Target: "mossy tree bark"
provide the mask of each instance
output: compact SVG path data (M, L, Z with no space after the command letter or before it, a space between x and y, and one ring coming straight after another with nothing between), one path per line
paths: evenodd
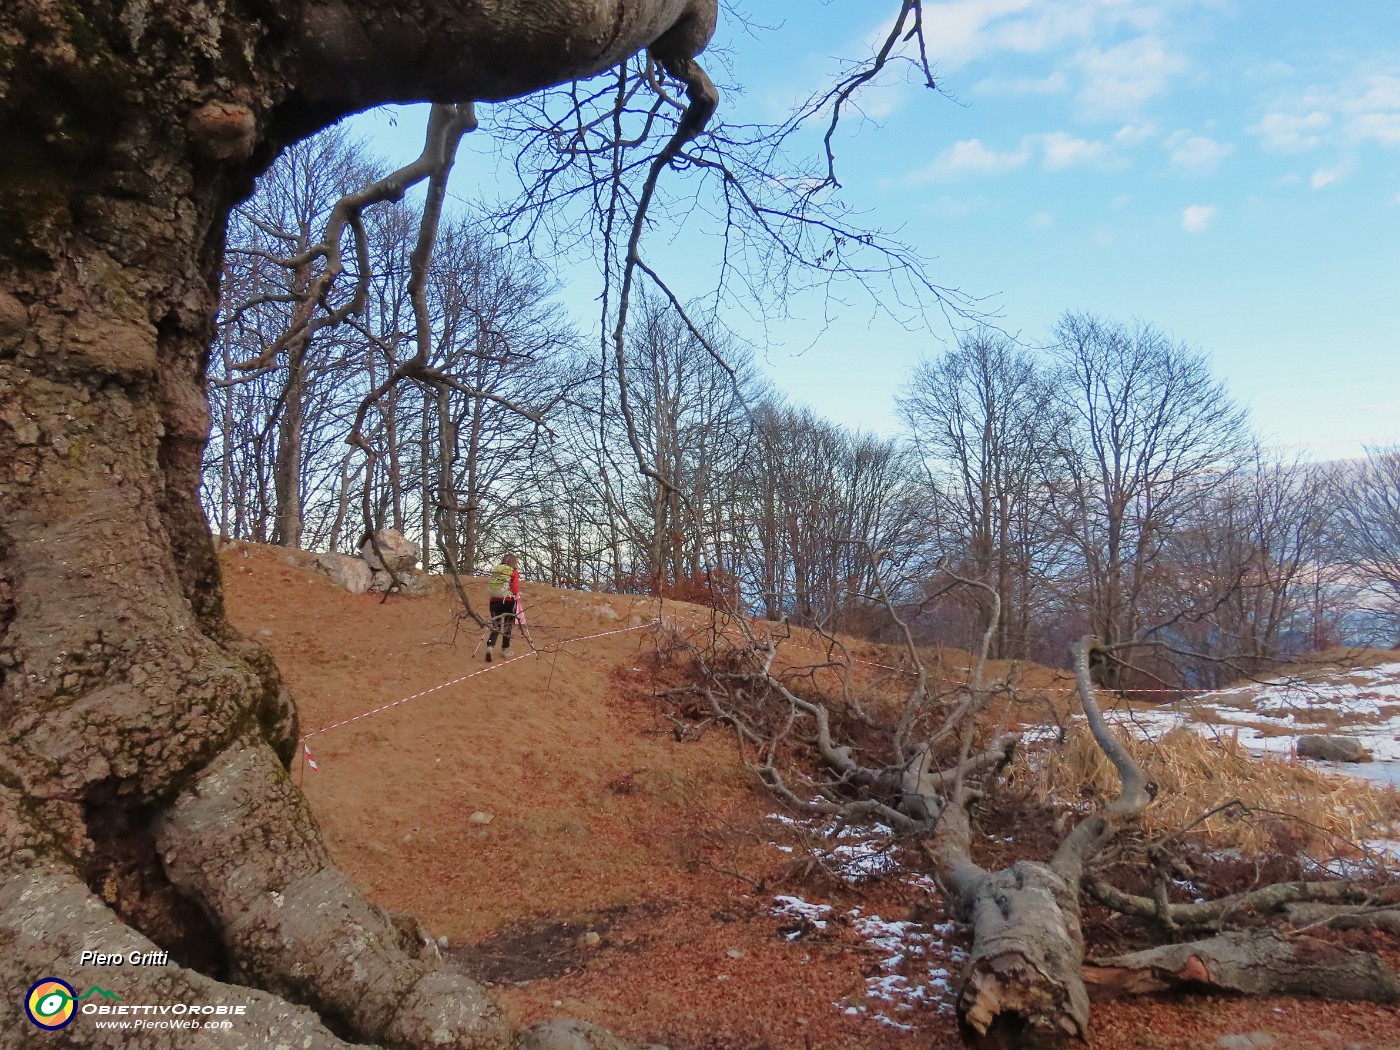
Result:
M224 617L217 561L196 491L208 423L204 381L226 216L281 145L368 105L388 101L501 99L604 68L647 45L671 68L688 71L714 28L714 0L454 0L209 0L10 0L0 7L0 666L0 968L7 1002L17 1004L32 981L53 974L80 986L118 983L109 970L79 967L78 952L170 951L171 966L122 969L121 993L127 1002L206 1001L249 1007L231 1032L154 1033L142 1045L335 1046L348 1039L401 1045L506 1046L515 1038L492 1003L464 979L437 969L418 939L365 900L331 864L307 805L286 774L297 734L295 710L268 655L232 630ZM103 1045L103 1034L81 1020L66 1030L72 1044ZM44 1035L15 1016L2 1026L21 1040Z

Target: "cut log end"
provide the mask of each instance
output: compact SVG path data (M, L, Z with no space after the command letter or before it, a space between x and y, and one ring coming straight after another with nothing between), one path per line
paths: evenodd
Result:
M966 976L960 993L958 1010L961 1034L966 1044L984 1050L1058 1050L1086 1037L1087 1011L1069 986L1050 978L1023 956L1007 953L981 959Z

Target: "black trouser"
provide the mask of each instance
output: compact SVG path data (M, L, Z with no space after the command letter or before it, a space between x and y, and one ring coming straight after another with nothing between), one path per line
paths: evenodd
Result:
M502 637L502 652L509 650L512 630L515 619L515 599L490 597L489 602L492 627L487 644L488 649L494 647L499 633Z

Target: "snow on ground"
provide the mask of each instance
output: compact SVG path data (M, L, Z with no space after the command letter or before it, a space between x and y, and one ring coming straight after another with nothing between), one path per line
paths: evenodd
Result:
M895 1014L922 1006L933 1005L948 1013L953 1009L950 971L937 961L942 958L955 965L966 959L963 951L946 943L953 930L952 922L927 926L911 921L889 921L876 914L865 915L858 906L847 913L857 934L883 956L879 964L883 972L866 978L866 1004L853 1004L859 1012L870 1012L874 1019L895 1028L910 1029L890 1016L891 1009Z
M847 910L841 920L878 958L876 973L865 978L864 990L832 1005L846 1015L865 1018L902 1031L915 1030L898 1017L920 1007L932 1006L945 1013L953 1010L952 976L948 967L960 964L967 957L961 949L948 943L954 928L952 923L926 924L908 920L888 920L859 906ZM775 813L768 818L823 841L822 854L847 882L855 884L875 874L901 877L910 885L933 897L939 896L936 883L927 875L905 872L889 849L893 831L882 825L860 829L820 818L803 820ZM827 931L834 915L832 906L789 895L775 895L772 914L787 921L781 932L791 942L812 933ZM793 852L793 847L774 842L769 844L785 852Z
M1375 760L1365 763L1319 763L1330 771L1400 785L1400 663L1389 663L1370 668L1333 670L1303 678L1281 677L1263 682L1199 695L1167 709L1119 709L1106 712L1112 721L1151 740L1183 725L1201 734L1234 739L1256 754L1290 755L1298 737L1311 733L1336 733L1356 738L1371 750Z
M952 974L944 963L955 966L966 959L964 951L947 943L953 932L953 923L927 925L907 920L887 920L858 906L844 913L849 927L877 958L878 972L865 978L863 993L831 1004L839 1011L852 1017L863 1016L884 1025L909 1032L915 1030L898 1017L920 1007L932 1006L945 1013L953 1010ZM784 933L789 940L799 939L809 929L826 930L834 909L829 905L811 902L791 895L778 895L771 913L798 925ZM908 879L909 883L929 891L932 882L923 875Z
M894 873L900 867L891 852L894 835L892 828L878 822L863 826L850 825L836 817L829 820L804 820L773 812L766 818L796 829L821 843L818 852L826 866L846 882L855 884L865 879ZM785 852L792 852L794 848L773 843Z

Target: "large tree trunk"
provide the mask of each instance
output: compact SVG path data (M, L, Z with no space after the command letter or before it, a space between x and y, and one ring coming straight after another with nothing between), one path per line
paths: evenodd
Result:
M204 380L227 212L280 143L364 106L392 99L500 98L604 67L654 41L664 60L690 61L713 28L713 3L659 0L638 4L366 2L313 4L233 0L195 10L179 2L7 0L0 8L0 522L0 977L9 1003L47 973L81 986L116 984L109 970L79 966L78 951L170 951L170 966L121 969L125 1002L201 1001L249 1006L232 1032L153 1033L143 1046L341 1046L341 1038L420 1046L506 1047L514 1038L494 1006L466 979L443 971L332 866L309 808L286 774L297 736L295 710L267 654L231 630L224 617L217 561L196 490L209 417ZM101 1045L103 1034L81 1018L65 1031L70 1045Z

